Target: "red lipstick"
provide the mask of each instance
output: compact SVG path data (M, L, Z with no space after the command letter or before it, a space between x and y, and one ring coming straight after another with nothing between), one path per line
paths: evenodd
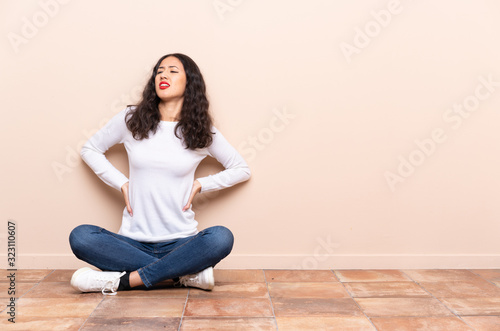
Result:
M164 82L160 82L159 84L159 88L163 90L164 89L168 89L166 88L170 87L170 83L169 85L168 83L163 81Z

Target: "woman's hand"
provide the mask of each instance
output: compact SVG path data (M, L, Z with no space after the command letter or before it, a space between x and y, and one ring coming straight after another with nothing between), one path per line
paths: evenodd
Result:
M191 205L195 195L200 192L202 187L199 181L195 180L193 184L192 190L190 196L190 197L187 203L183 208L182 210L185 211L190 208L190 204Z
M129 182L126 182L121 188L121 190L124 196L125 203L126 203L127 210L131 216L133 216L133 212L131 206L130 206L128 190L129 186Z

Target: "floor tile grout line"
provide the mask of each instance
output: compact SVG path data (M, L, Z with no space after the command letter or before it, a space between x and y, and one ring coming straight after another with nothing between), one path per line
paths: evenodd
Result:
M105 297L104 294L101 300L92 311L87 317L80 327L79 330L80 331L91 317L93 314L103 302L105 299Z
M42 282L47 278L54 273L56 273L54 272L58 269L52 269L52 271L44 277L43 278L39 283Z
M458 313L455 313L453 309L447 306L447 305L437 298L422 285L403 271L403 269L398 270L414 282L430 295L430 296L436 300L445 307L454 315L468 326L473 330L477 330L476 329L463 320ZM428 270L437 270L435 269L425 269ZM460 269L455 269L458 270Z
M494 286L499 287L500 287L500 286L497 285L490 280L472 271L474 269L463 269L466 270L479 277L484 280L485 280Z
M182 330L181 329L183 319L186 307L187 307L187 303L189 298L189 295L191 290L188 287L188 292L186 296L186 298L183 309L181 316L181 318L179 322L178 331Z
M266 286L268 297L268 298L270 302L272 312L273 316L273 318L276 328L277 331L279 330L277 323L276 317L275 314L274 307L270 293L269 289L269 285L267 281L267 276L266 278L265 270L263 269L261 269L263 274Z
M388 319L399 318L443 318L452 317L448 315L417 315L419 316L411 315L399 315L395 316L391 315L392 316L382 315L374 315L373 318L384 318Z
M334 269L330 269L334 276L337 280L343 287L344 289L349 295L353 301L359 309L368 320L370 323L375 329L375 330L379 330L378 329L374 324L369 316L367 316L365 312L347 289L343 283L340 279L336 274Z
M25 292L19 297L15 298L16 306L19 299L20 299L30 292L36 287L44 280L58 269L52 269L52 272L51 272L42 279L39 281L34 283L34 284L29 290ZM6 308L1 310L0 309L0 314L1 314L7 309L8 309L8 306L6 306ZM16 288L19 283L19 282L16 282ZM21 270L23 269L19 269L17 270Z

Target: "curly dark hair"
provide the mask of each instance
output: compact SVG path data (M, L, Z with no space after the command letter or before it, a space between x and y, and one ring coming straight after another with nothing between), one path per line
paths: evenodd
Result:
M152 70L151 76L146 85L143 91L141 101L136 105L127 105L136 107L134 111L128 113L125 120L128 128L136 140L148 139L150 131L154 134L157 130L161 118L158 106L161 100L156 94L155 85L155 76L162 61L169 56L173 56L180 60L184 68L186 75L186 86L184 94L184 98L179 121L176 125L174 131L176 137L180 139L177 132L179 128L182 135L187 149L204 148L210 146L213 140L211 129L213 122L209 109L209 102L206 96L206 88L204 80L200 70L196 63L192 59L186 55L178 53L173 53L162 56Z

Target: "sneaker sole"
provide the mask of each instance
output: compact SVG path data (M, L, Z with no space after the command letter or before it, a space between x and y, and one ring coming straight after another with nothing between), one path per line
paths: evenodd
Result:
M76 289L81 291L75 283L78 276L85 272L89 271L87 270L92 270L92 269L88 267L84 267L79 269L72 275L72 277L70 283L72 287Z

